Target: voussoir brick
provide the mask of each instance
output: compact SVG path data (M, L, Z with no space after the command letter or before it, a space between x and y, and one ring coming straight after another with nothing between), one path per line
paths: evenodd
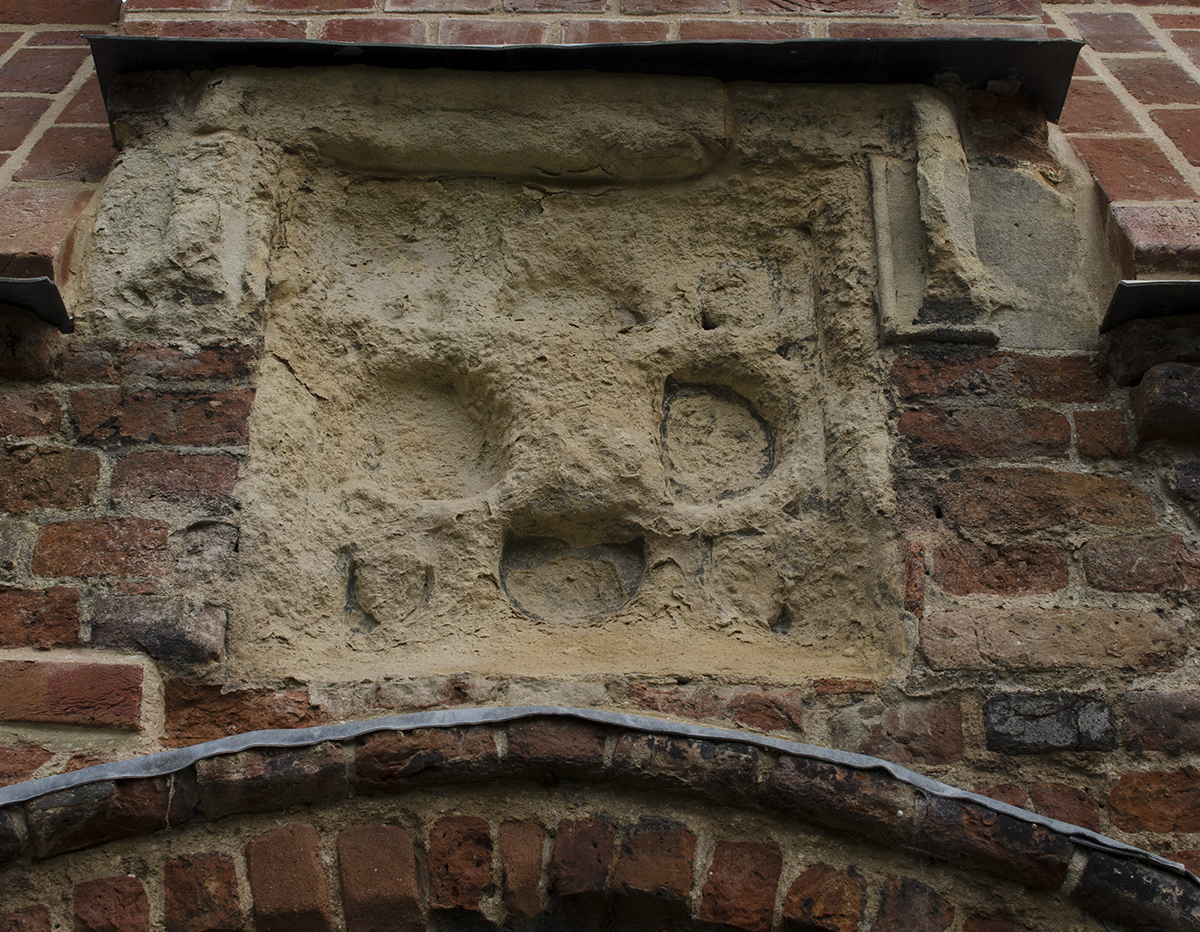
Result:
M324 743L304 748L278 748L250 750L237 754L212 757L196 762L196 775L201 804L207 817L214 819L237 813L278 810L293 805L305 805L338 799L348 794L349 776L346 758L340 744Z
M552 891L558 896L563 897L602 893L607 889L614 855L615 827L604 819L585 819L581 820L565 820L559 823L555 837L551 865L550 883Z
M758 751L751 746L732 742L724 742L631 732L621 736L617 742L612 761L614 775L618 781L650 788L674 791L698 791L711 798L724 802L748 801L754 791L758 758Z
M884 882L877 918L871 927L871 932L944 932L952 925L955 915L954 907L929 885L911 878L903 877L898 878L892 877Z
M492 893L492 859L493 849L489 822L477 817L461 816L440 819L430 830L429 848L430 908L470 913L482 913L482 899Z
M409 833L398 825L368 824L342 830L337 839L338 865L346 920L347 932L370 932L381 929L394 929L400 932L414 932L424 926L414 847Z
M537 718L514 722L508 726L508 758L535 776L543 774L595 778L603 770L606 730L603 726L560 718Z
M503 891L505 908L510 915L531 919L542 911L542 900L539 887L542 870L543 855L546 833L541 825L528 822L504 822L499 827L498 847L503 877Z
M464 728L419 730L411 732L379 732L362 738L356 749L356 787L361 792L394 792L432 782L471 782L495 774L500 764L494 735L489 727Z
M88 880L74 887L74 932L148 932L150 926L149 903L144 884L139 878L124 875Z
M644 817L635 825L628 828L619 842L611 882L611 891L623 895L643 895L666 901L683 902L691 890L693 865L697 838L684 824L658 818Z
M775 843L719 841L714 852L712 864L701 893L700 919L751 932L769 932L772 926L776 893L782 868L782 854Z
M218 853L196 853L170 858L164 863L163 876L166 932L240 932L245 921L240 902L235 866L232 856Z
M26 803L24 807L27 826L34 851L40 859L101 845L120 839L148 835L178 823L188 815L190 801L183 799L187 794L170 776L144 779L105 782L81 786L48 794ZM180 790L178 805L172 803L173 790Z
M260 932L332 932L334 925L325 872L319 853L320 836L316 829L307 825L288 825L265 833L250 841L244 849L253 902L256 927Z
M852 867L843 871L822 862L805 869L790 885L783 906L781 928L782 932L808 932L814 928L824 932L858 932L866 897L866 885L862 876Z

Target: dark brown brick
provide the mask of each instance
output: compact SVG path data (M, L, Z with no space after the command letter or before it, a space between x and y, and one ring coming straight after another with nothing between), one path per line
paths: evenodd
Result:
M1200 691L1162 691L1138 690L1125 693L1124 740L1127 746L1136 751L1162 751L1173 754L1200 752Z
M52 394L43 392L32 394L22 394L6 393L0 396L0 435L16 437L41 437L59 433L61 423L61 406Z
M964 469L941 484L937 492L946 522L952 526L966 528L987 527L991 532L1025 531L1079 523L1119 527L1155 524L1156 520L1151 500L1143 489L1124 480L1108 477L1028 468Z
M903 413L898 422L899 433L907 439L908 453L919 462L937 462L949 458L994 458L1015 459L1034 457L1067 458L1072 430L1066 417L1044 408L973 408L954 411L932 407Z
M407 44L425 44L427 37L427 25L420 20L393 16L384 18L371 18L357 17L328 20L322 28L321 38L328 41L356 43L381 42Z
M42 98L0 98L0 151L11 151L17 148L24 142L27 135L48 108L52 101Z
M329 723L331 719L328 713L310 701L307 691L299 689L277 689L270 687L240 688L219 684L198 683L182 679L169 679L165 684L166 737L163 743L170 747L177 747L250 731L272 728L298 728Z
M620 0L620 12L626 14L690 13L724 13L729 11L729 0Z
M61 333L23 308L0 304L0 369L0 378L25 381L45 380L53 377L56 369ZM30 230L31 224L12 223L23 213L38 210L44 205L31 197L37 190L18 189L0 194L0 234L4 233L4 227L13 224L8 239L18 241L11 246L19 250L29 249L38 250L39 254L16 257L12 262L6 264L0 255L0 274L15 277L53 276L54 272L51 259L56 250L58 239L51 245L38 242L38 233L48 240L56 236L65 236L67 229L59 230L57 224L48 230ZM68 207L51 203L43 207L49 215L55 206ZM25 204L12 204L18 195Z
M741 7L744 13L775 15L782 13L807 13L811 12L852 14L895 13L899 10L899 0L743 0Z
M1144 376L1133 397L1133 409L1136 435L1143 442L1163 439L1186 440L1200 436L1200 368L1179 363L1167 363L1152 367Z
M164 863L163 874L166 932L239 932L244 925L234 861L228 855L216 853L196 853L170 858Z
M542 899L539 890L545 838L545 831L539 824L524 822L505 822L499 826L499 852L502 869L504 905L510 916L532 919L542 911Z
M149 932L149 904L144 885L139 878L123 875L89 880L74 887L74 910L75 932Z
M713 799L724 802L746 801L753 796L759 752L750 745L631 732L618 739L612 762L614 775L618 781L647 788L680 792L697 791Z
M320 837L316 829L307 825L289 825L264 833L248 843L244 850L258 932L332 932L334 927L325 874L319 852Z
M19 514L43 508L66 509L85 506L91 503L99 475L99 458L96 453L80 450L22 446L0 452L0 509Z
M789 887L783 906L781 932L857 932L860 924L865 900L865 880L852 868L842 871L822 862L805 869Z
M954 921L954 907L944 900L937 891L928 885L910 878L890 878L884 882L878 917L871 927L871 932L945 932Z
M744 727L767 731L803 732L803 696L795 690L752 687L687 686L659 687L634 682L628 686L628 697L641 708L686 717L736 723Z
M679 902L685 900L691 889L696 837L682 824L663 819L645 817L625 832L618 845L610 890L620 895L639 895Z
M1108 398L1108 391L1091 362L1083 357L1048 357L947 347L938 347L933 349L907 350L897 355L891 370L891 379L900 397L907 399L923 396L989 396L999 399L1025 399L1071 403L1099 402Z
M1128 456L1131 451L1131 446L1128 429L1123 414L1118 411L1077 411L1074 415L1079 453L1083 456L1094 459L1112 457L1119 458Z
M430 830L429 848L430 908L480 914L482 898L492 894L492 845L489 823L483 818L461 816L440 819Z
M75 48L31 49L20 49L5 64L0 73L0 93L22 93L57 94L65 88L88 57L88 50Z
M934 552L934 578L942 589L956 595L984 592L997 594L1040 593L1052 592L1065 587L1068 581L1068 562L1066 553L1059 547L1051 544L1030 544L1022 546L993 547L957 543L937 547Z
M115 466L110 494L115 502L190 502L198 499L227 500L232 494L238 475L239 465L236 458L222 455L189 455L166 451L152 451L124 457Z
M31 645L41 647L70 646L78 644L81 624L79 590L60 588L30 590L0 587L0 646L24 646Z
M198 761L195 766L201 804L207 817L212 820L236 813L273 811L292 806L326 802L344 797L349 791L349 776L346 757L340 744L324 743L304 748L278 748L251 750L236 754L213 757Z
M54 126L46 130L13 176L18 181L87 182L103 181L108 172L116 155L110 130L106 127L68 127ZM0 82L4 75L0 71Z
M59 124L70 123L104 123L108 118L97 77L93 75L78 91L55 122ZM86 46L86 39L79 43Z
M1096 850L1090 854L1087 864L1070 896L1086 910L1109 924L1141 929L1187 928L1195 925L1200 918L1200 901L1194 880L1175 875L1153 865L1139 863L1131 858L1114 858Z
M44 0L31 8L25 0L0 0L0 23L41 23L101 25L115 23L120 9L119 0Z
M1055 890L1063 884L1074 847L1069 838L1040 826L1002 814L984 807L944 798L930 798L915 840L917 846L934 855L960 865L968 865L995 876L1038 889Z
M107 518L49 524L40 529L32 560L32 573L41 576L77 576L81 577L122 576L145 576L160 577L165 575L169 558L167 547L167 524L161 521L132 518Z
M378 732L361 739L356 749L357 790L361 792L394 792L429 783L456 782L472 782L493 777L499 770L499 761L494 735L489 727L468 727L464 728L420 730L409 732Z
M550 881L553 892L561 897L602 893L607 888L614 855L615 831L611 824L601 819L567 820L560 822L554 842Z
M963 932L1030 932L1025 926L1012 920L1000 918L986 917L977 915L968 918L963 924Z
M1200 127L1197 127L1194 117L1195 110L1172 110L1160 109L1151 112L1152 117L1161 129L1180 150L1192 165L1200 165Z
M1192 832L1200 831L1200 770L1188 767L1177 771L1127 772L1123 773L1109 794L1108 805L1109 818L1121 831Z
M782 868L782 854L775 843L718 841L707 880L702 889L699 919L703 921L717 923L748 932L769 932L772 926L777 888Z
M96 846L120 839L147 835L168 827L174 821L171 817L172 776L152 778L94 783L45 795L25 804L26 821L35 853L42 858Z
M872 700L849 707L837 713L830 722L831 739L836 747L903 763L919 762L933 764L943 764L961 760L963 751L961 710L957 699L932 700L912 700L889 706L878 700Z
M1140 132L1140 126L1134 116L1127 111L1121 101L1103 82L1096 80L1072 81L1059 125L1064 132L1090 132L1135 133Z
M442 45L513 45L538 44L545 41L548 25L544 22L505 21L460 19L442 19L438 25L438 43Z
M118 387L74 390L70 396L69 408L72 425L80 442L112 446L127 443L163 443L185 445L245 445L248 441L248 418L254 394L253 388L207 392L191 391L160 392L148 390L127 393Z
M910 787L880 773L854 769L807 758L783 756L760 788L759 797L767 806L838 831L848 831L881 841L896 841L907 836L915 804L915 795Z
M1197 588L1200 584L1200 558L1186 549L1179 535L1140 535L1093 539L1082 548L1083 564L1088 584L1103 590L1144 592L1175 591Z
M265 39L303 39L306 35L306 23L302 20L269 19L249 20L234 20L212 19L206 20L165 21L157 25L157 34L167 38L177 37L184 38Z
M1186 315L1128 321L1111 331L1108 336L1109 344L1108 367L1115 381L1122 386L1136 385L1151 368L1160 364L1176 362L1200 365L1200 315Z
M508 726L508 759L535 777L546 775L596 779L602 775L606 730L603 726L560 718L539 718L514 722Z
M49 910L45 904L39 903L14 911L0 914L0 932L52 932L52 920Z
M1177 64L1166 58L1156 58L1106 59L1106 65L1126 90L1138 101L1149 106L1159 106L1173 104L1200 104L1200 85L1195 81Z
M237 341L223 341L204 344L195 349L156 343L125 344L111 341L95 343L70 341L62 352L61 371L63 381L77 383L101 382L114 383L154 378L169 381L245 380L251 375L256 352L252 345Z
M670 25L664 22L649 21L593 20L566 20L564 24L564 43L572 44L662 41L667 39Z
M414 847L407 831L396 825L370 824L346 829L339 834L337 841L338 862L347 932L369 932L392 928L398 932L415 932L422 928L423 914L418 884Z

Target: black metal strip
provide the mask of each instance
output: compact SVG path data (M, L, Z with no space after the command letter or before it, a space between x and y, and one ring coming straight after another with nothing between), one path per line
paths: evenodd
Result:
M1170 316L1200 314L1200 280L1147 280L1135 281L1125 280L1118 283L1100 327L1100 332L1104 333L1131 320Z
M331 741L346 741L377 732L498 724L536 717L570 718L634 731L741 743L788 755L831 763L857 770L879 770L929 796L952 799L988 808L1022 821L1048 828L1085 847L1152 864L1200 884L1200 880L1181 864L1092 831L936 781L894 763L878 758L734 730L602 710L555 706L522 706L472 708L421 712L370 720L304 728L255 731L177 749L95 766L0 788L0 807L22 803L60 791L111 780L156 777L178 772L204 759L260 748L304 747Z
M948 80L967 89L993 90L1004 94L1019 93L1042 107L1049 120L1058 122L1082 42L1066 39L966 38L872 39L812 39L764 41L617 43L593 45L450 46L379 44L352 45L316 40L195 39L125 36L90 36L89 41L106 105L112 81L121 74L174 70L193 72L236 66L280 67L325 67L358 64L386 68L422 69L433 68L502 72L595 70L599 72L707 76L726 81L752 80L781 83L940 84Z
M44 321L56 327L63 333L71 333L74 329L73 321L66 308L56 284L51 278L45 277L35 278L0 278L0 303L6 303L27 309Z

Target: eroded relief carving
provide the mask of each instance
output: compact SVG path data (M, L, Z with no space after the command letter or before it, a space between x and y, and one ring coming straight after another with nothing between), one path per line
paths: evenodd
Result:
M167 336L261 331L264 344L247 463L239 483L241 575L229 595L228 663L234 675L356 676L477 670L530 674L696 671L771 679L886 670L904 651L882 375L875 250L900 228L879 229L880 210L930 229L910 268L899 244L887 272L904 287L941 289L928 307L972 307L971 330L986 333L1003 302L980 279L965 170L947 103L932 89L775 86L660 77L378 71L357 69L244 71L175 80L150 116L133 108L116 126L128 144L100 217L92 275L97 331L141 329ZM174 296L148 295L135 282L152 264L122 231L121 198L149 165L163 178L159 200L141 206L172 244L182 223L200 246L156 261ZM183 197L206 171L232 191L215 206ZM885 337L897 328L896 296L883 310Z

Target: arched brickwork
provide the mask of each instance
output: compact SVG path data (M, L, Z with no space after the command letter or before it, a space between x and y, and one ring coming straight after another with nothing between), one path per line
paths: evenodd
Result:
M1088 832L936 783L886 762L780 741L644 718L544 707L402 717L328 729L264 732L7 788L0 808L0 928L32 932L73 920L76 929L168 930L301 929L612 927L828 930L1011 932L1059 923L1061 928L1100 929L1100 918L1137 928L1200 928L1200 883L1177 866Z

